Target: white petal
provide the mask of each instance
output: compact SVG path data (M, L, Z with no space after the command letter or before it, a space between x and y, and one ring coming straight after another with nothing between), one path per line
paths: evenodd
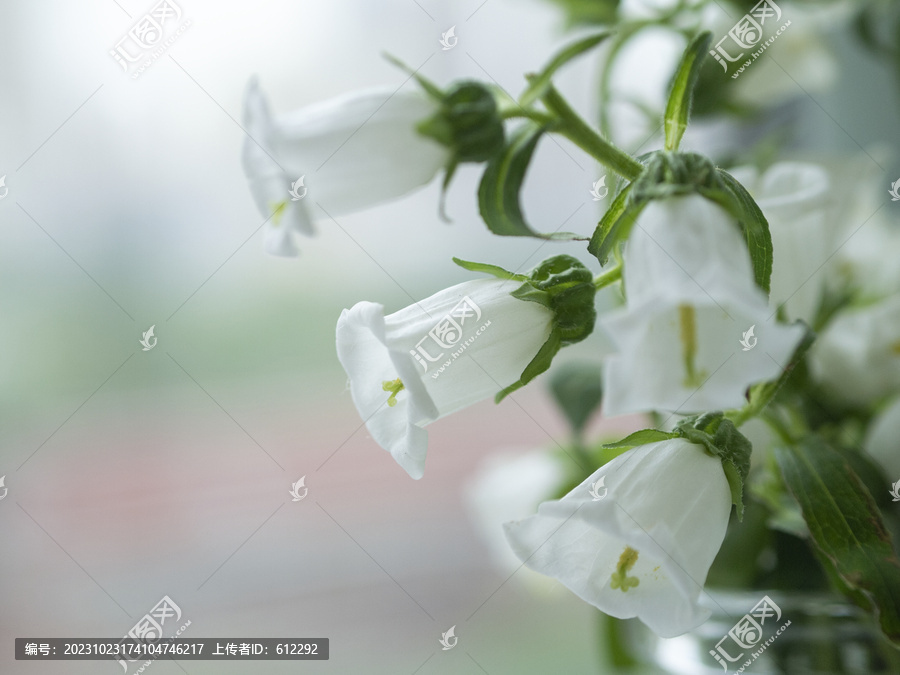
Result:
M637 447L604 466L560 500L542 503L536 515L506 525L507 537L516 555L531 569L554 577L586 601L613 616L621 618L637 617L662 637L675 637L701 624L710 614L698 601L709 568L723 540L731 508L730 492L720 462L695 445L679 439ZM627 575L639 579L639 585L624 591L610 587L611 578L627 546L638 552L637 562ZM602 477L609 493L597 502L590 493L590 486Z
M803 334L802 327L777 325L762 292L755 286L749 255L737 225L724 210L699 195L651 202L640 216L629 239L624 255L627 306L604 317L600 322L618 349L604 368L603 414L612 415L655 410L677 411L682 414L741 406L745 401L745 391L749 384L778 377ZM691 307L694 319L693 373L688 373L680 308ZM740 343L744 332L753 327L758 347L745 351Z
M875 304L842 312L818 337L810 351L809 360L811 373L835 400L853 407L865 407L900 390L900 304L900 296L895 296Z
M349 375L353 400L377 443L389 451L414 479L422 476L427 438L421 427L440 417L492 396L516 380L547 339L553 317L552 312L541 305L516 299L508 294L519 285L490 278L459 284L385 317L381 305L364 302L344 311L337 325L337 347L339 359ZM399 377L405 388L397 394L395 407L385 405L389 395L381 384ZM439 335L443 345L435 340L436 327L445 325L453 329ZM453 312L464 306L469 314L463 317Z
M900 437L900 398L897 398L876 417L870 425L865 441L864 447L883 467L888 474L888 478L892 481L900 480L900 449L898 441Z
M435 113L438 105L421 92L373 89L347 94L272 119L270 139L273 153L289 175L306 175L310 198L321 204L330 214L340 215L399 197L429 182L450 159L449 149L418 133L415 126Z

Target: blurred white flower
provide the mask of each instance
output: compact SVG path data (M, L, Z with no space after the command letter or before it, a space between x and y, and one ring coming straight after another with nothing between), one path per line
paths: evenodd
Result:
M375 89L354 92L274 117L257 81L254 77L248 84L244 104L244 123L247 134L242 153L243 166L254 198L261 213L270 218L266 226L265 247L273 255L292 256L299 253L293 241L293 233L314 234L314 220L325 215L312 213L313 201L335 217L399 197L429 182L449 160L450 150L417 132L416 125L435 113L440 106L422 92ZM309 195L306 199L291 199L291 185L302 176Z
M540 503L555 497L567 476L560 459L550 452L533 450L525 453L508 452L491 454L481 462L476 473L466 485L464 496L471 520L488 549L494 563L505 572L510 573L522 565L509 548L503 533L503 524L509 521L524 518L534 513Z
M789 319L803 319L810 323L820 302L826 276L824 265L837 249L837 231L827 214L831 205L829 175L825 169L815 164L796 162L783 162L774 165L761 175L753 168L739 168L730 172L751 193L768 221L774 248L770 300L773 309L784 303Z
M842 311L820 334L810 350L809 362L812 375L835 400L853 407L866 407L887 396L900 392L900 296L894 296L883 301Z
M900 448L897 443L900 438L900 396L891 402L871 423L864 442L864 449L881 464L892 481L900 478Z
M769 47L773 57L758 58L735 82L734 98L739 103L755 107L762 102L767 107L777 105L790 99L831 90L837 81L839 72L834 45L829 43L826 37L835 25L845 25L850 19L850 9L833 2L831 7L805 7L797 2L781 6L784 11L780 24L766 24L763 40L771 38L779 27L790 20L790 24ZM714 31L716 41L726 34L738 17L729 17L719 12L721 29ZM750 59L755 48L747 49L741 61Z
M688 413L739 407L745 403L745 391L750 384L778 377L803 335L802 327L778 325L764 295L754 283L749 254L736 223L725 210L698 195L651 201L643 210L624 248L624 276L627 306L600 321L618 349L605 365L603 412L609 416L633 412L668 410ZM754 348L743 350L740 339L753 326Z
M637 617L661 637L673 637L695 628L708 618L711 612L698 603L708 570L724 539L732 503L730 490L720 460L707 453L703 448L680 438L636 447L603 466L562 499L541 504L536 515L505 525L508 542L520 560L532 569L555 578L587 602L609 615L623 619ZM594 501L589 487L603 476L609 494L602 500Z
M363 301L342 312L336 331L337 355L350 379L350 388L354 403L374 439L415 479L422 478L427 447L427 432L422 428L435 420L491 396L518 380L549 336L554 313L540 303L518 300L509 294L522 284L496 279L485 279L465 282L443 290L415 304L385 317L383 305Z

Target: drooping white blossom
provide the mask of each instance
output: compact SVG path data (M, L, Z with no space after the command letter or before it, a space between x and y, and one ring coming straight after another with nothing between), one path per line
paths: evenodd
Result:
M296 256L295 234L313 235L315 220L345 214L399 197L429 182L449 160L450 150L417 132L416 125L437 112L438 103L422 92L413 90L372 89L350 93L281 115L273 115L255 77L248 85L244 103L244 125L247 133L242 156L244 169L254 198L261 213L267 218L265 241L266 250L275 255Z
M706 576L724 538L732 504L731 495L721 460L708 454L702 447L678 438L637 447L609 462L561 499L541 504L536 514L505 526L508 541L518 558L531 569L555 578L584 600L610 615L621 619L637 617L661 637L673 637L695 628L711 615L699 602ZM600 500L592 488L602 478L606 493Z
M338 321L336 335L338 357L349 377L352 398L373 439L390 454L416 480L423 475L427 444L425 426L439 418L494 395L517 380L549 336L555 314L540 303L518 300L509 294L521 284L497 279L485 279L460 283L385 317L383 305L363 301L344 311Z
M779 376L803 335L802 327L779 325L761 290L754 284L749 253L737 226L727 211L698 195L650 201L640 215L626 245L624 256L625 308L606 315L601 323L618 350L605 364L603 411L607 416L655 410L676 411L686 413L741 407L748 385Z

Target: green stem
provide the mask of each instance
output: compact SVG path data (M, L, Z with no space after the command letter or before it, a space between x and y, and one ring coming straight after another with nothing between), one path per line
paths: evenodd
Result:
M528 119L544 126L552 126L555 121L553 117L544 113L519 107L514 108L510 107L500 111L499 115L502 120L513 119Z
M593 283L596 289L599 290L614 283L622 278L622 266L621 264L608 271L594 278Z
M630 181L634 180L642 173L643 165L632 157L602 137L580 117L554 87L550 86L542 99L548 110L559 118L560 125L554 130L570 140L607 167Z

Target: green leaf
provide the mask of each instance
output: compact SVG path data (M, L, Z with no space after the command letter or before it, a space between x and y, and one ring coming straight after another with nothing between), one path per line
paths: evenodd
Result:
M742 521L744 512L743 497L743 487L749 473L752 448L750 441L739 432L731 420L724 417L723 412L713 412L685 419L677 425L676 431L689 441L702 445L713 455L721 459L726 478L729 484L738 519Z
M491 232L503 236L528 236L546 239L575 239L577 235L570 233L540 234L533 230L526 222L521 210L519 195L530 162L537 144L545 129L532 123L526 123L511 136L503 150L492 158L487 164L478 190L479 210L482 217Z
M601 219L590 240L588 251L597 257L601 264L605 264L610 254L617 242L626 240L631 229L642 209L644 204L636 204L629 198L634 184L630 184L619 193Z
M789 488L799 503L816 547L830 563L842 581L852 590L868 598L869 610L875 614L885 635L896 646L900 647L900 562L879 510L870 494L839 452L818 436L807 436L797 446L776 448L776 458Z
M736 218L746 241L750 255L756 283L768 296L769 295L773 256L773 246L767 220L750 194L735 178L722 169L717 169L717 173L725 185L725 191L701 188L701 194L718 203Z
M592 35L567 46L556 54L545 66L542 71L529 79L529 85L520 97L519 102L522 107L528 107L545 94L550 85L553 75L563 66L571 60L593 48L612 35L609 30L604 32Z
M688 124L694 89L696 85L712 36L711 32L706 31L696 36L686 49L677 70L669 96L664 116L665 138L665 148L668 152L677 150Z
M680 433L666 432L656 429L644 429L633 433L618 442L604 444L603 448L630 448L680 437Z
M468 261L453 257L453 262L464 269L470 271L488 274L500 279L522 281L528 281L528 276L507 271L501 267L491 264Z
M602 372L599 364L590 362L571 362L562 365L556 369L550 381L550 390L557 404L568 420L576 437L580 436L589 419L599 406L602 400Z

